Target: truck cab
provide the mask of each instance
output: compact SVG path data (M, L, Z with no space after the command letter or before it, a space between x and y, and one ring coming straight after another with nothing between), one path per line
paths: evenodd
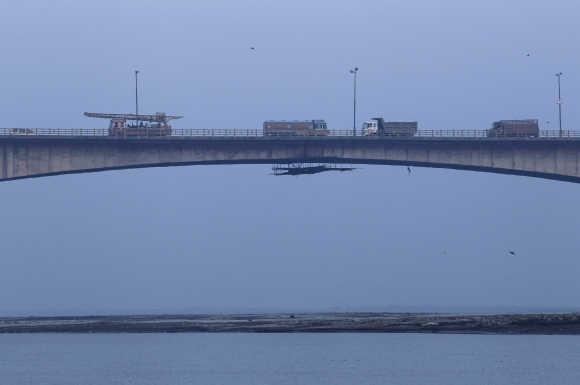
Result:
M362 135L365 136L375 136L379 135L379 119L371 119L371 120L364 122L362 128Z

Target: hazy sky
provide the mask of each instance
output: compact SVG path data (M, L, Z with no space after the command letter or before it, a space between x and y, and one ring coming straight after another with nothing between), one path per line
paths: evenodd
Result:
M282 178L270 176L268 166L201 166L195 167L131 170L25 180L0 184L0 315L31 314L295 310L554 308L580 309L579 185L514 176L415 168L411 176L401 167L365 166L354 173ZM557 129L554 74L562 70L566 129L580 129L580 36L578 24L580 5L576 0L358 0L303 0L121 1L25 0L0 3L0 48L2 53L0 105L1 127L105 127L107 123L83 118L82 111L126 112L133 111L133 69L142 70L142 110L185 115L176 128L256 128L266 119L326 119L332 128L351 127L352 66L359 66L359 122L378 114L393 120L419 120L421 129L485 129L496 119L539 118L544 129Z

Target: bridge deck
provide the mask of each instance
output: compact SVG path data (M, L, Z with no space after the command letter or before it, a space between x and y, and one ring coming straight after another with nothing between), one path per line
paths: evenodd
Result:
M488 137L488 130L419 130L413 137L391 136L370 136L352 135L352 130L331 130L329 136L264 136L263 131L256 129L172 129L172 136L162 137L121 137L109 136L108 129L95 129L33 128L0 128L0 137L23 138L37 137L46 138L60 137L77 138L129 139L133 140L148 139L183 139L236 138L252 138L266 140L270 140L274 138L278 140L317 140L334 139L381 140L387 139L408 140L420 140L442 138L490 140L503 140L526 139L534 140L543 139L580 139L580 131L540 131L540 138L520 137Z
M544 178L580 182L580 132L566 131L561 138L558 132L546 131L538 138L488 138L483 131L421 131L415 137L373 137L351 136L352 132L333 132L332 136L316 137L263 136L259 130L176 130L172 136L158 137L121 138L107 135L107 130L30 129L16 134L7 129L0 132L0 181L62 174L136 168L213 164L250 164L308 162L401 165L469 170L533 176Z

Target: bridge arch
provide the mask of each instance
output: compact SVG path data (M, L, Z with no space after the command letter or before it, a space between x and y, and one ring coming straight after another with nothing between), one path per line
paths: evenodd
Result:
M548 138L521 139L463 138L360 138L337 137L315 138L221 137L125 139L102 137L1 137L0 142L0 181L66 174L153 167L166 167L200 165L247 164L263 164L301 162L317 162L409 166L453 169L525 176L580 183L580 140L569 138L564 139Z

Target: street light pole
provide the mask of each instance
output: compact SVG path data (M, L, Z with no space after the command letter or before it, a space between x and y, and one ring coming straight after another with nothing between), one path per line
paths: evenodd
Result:
M136 115L140 114L139 113L138 87L138 76L140 71L139 70L135 70L135 107Z
M356 136L356 120L357 100L357 74L359 70L358 66L354 68L350 70L350 73L354 75L353 94L353 136Z
M556 74L558 86L558 97L557 102L559 110L559 137L563 137L562 124L562 109L561 88L561 77L564 73L560 72Z

